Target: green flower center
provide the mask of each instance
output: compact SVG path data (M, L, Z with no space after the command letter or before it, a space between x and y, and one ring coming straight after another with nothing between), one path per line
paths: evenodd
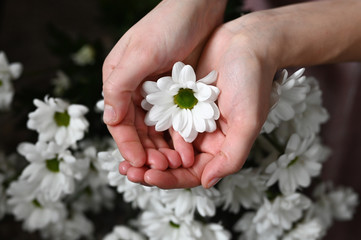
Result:
M180 88L178 92L174 97L174 103L179 107L183 109L192 109L198 102L197 98L194 95L194 93L192 89L186 88Z
M66 127L69 126L70 120L70 116L67 111L63 112L55 112L54 117L54 119L56 123L59 127L64 126Z
M46 160L46 165L47 169L51 171L52 172L56 173L59 172L59 167L60 161L56 158L52 158L54 159L50 159Z
M175 223L172 221L169 222L169 223L171 227L176 228L180 228L180 225Z
M299 157L298 156L296 157L291 161L289 163L287 166L287 168L295 164L297 161Z
M35 204L35 207L42 208L42 206L37 199L34 199L32 202L34 206Z

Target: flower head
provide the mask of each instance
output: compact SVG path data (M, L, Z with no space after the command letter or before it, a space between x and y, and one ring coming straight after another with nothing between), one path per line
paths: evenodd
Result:
M192 142L196 138L198 133L215 131L216 127L215 120L219 119L220 113L218 107L214 102L216 101L220 92L218 88L209 84L215 82L217 78L217 73L213 71L203 78L197 81L195 73L193 69L190 65L184 65L181 61L174 64L172 71L172 76L162 77L156 82L148 81L143 84L143 89L145 94L145 98L142 102L142 106L145 110L149 110L145 118L145 123L149 126L155 126L156 131L164 131L172 127L188 142Z

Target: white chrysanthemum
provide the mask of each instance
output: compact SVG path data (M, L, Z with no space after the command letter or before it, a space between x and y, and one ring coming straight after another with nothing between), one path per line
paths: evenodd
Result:
M112 232L106 235L103 239L104 240L144 240L146 239L145 236L141 235L140 233L136 232L132 229L126 226L120 225L114 227Z
M262 232L263 233L258 233L256 227L257 225L254 224L253 221L255 214L254 212L246 212L246 213L242 215L242 218L238 220L236 224L234 226L234 231L243 233L239 236L238 240L278 240L279 238L283 233L283 229L279 226L274 225L269 227Z
M216 71L213 71L203 78L197 81L195 73L193 69L190 65L184 65L181 61L174 64L172 71L172 76L162 77L157 82L147 81L143 84L143 89L145 93L145 98L142 102L142 106L145 110L149 110L145 118L145 123L149 126L155 126L156 131L163 131L173 127L187 142L191 142L196 138L198 133L207 132L213 132L216 128L216 121L220 115L219 109L215 103L220 92L218 88L209 84L216 82L217 76Z
M193 215L196 209L200 215L204 217L209 216L214 216L216 211L216 206L215 201L219 196L219 192L215 188L205 189L202 187L196 187L189 189L182 189L164 190L160 191L160 198L167 208L174 209L176 215L179 216L189 215Z
M66 213L66 209L63 203L59 202L47 201L40 195L37 196L37 186L34 184L21 180L19 181L15 181L11 183L7 191L7 195L9 196L8 203L10 210L17 220L21 220L25 222L23 222L24 229L31 231L44 228L53 223L60 221L65 217Z
M22 65L19 63L13 63L9 64L9 63L6 56L4 52L0 51L0 110L7 110L9 107L12 101L14 93L13 84L12 86L11 80L18 79L22 72Z
M201 237L200 237L196 239L203 240L227 240L231 239L231 233L222 226L222 225L214 223L211 223L207 224L202 224L201 231L202 232Z
M329 116L325 108L322 107L322 92L320 91L318 83L316 79L312 77L307 77L305 83L310 86L310 90L307 95L305 101L305 108L299 108L295 116L291 122L294 127L295 131L302 137L308 137L314 134L319 133L320 129L320 125L328 120Z
M299 187L306 187L310 185L312 177L319 175L322 166L320 162L323 160L324 155L323 146L316 142L313 136L302 140L297 134L293 134L288 141L284 154L279 157L278 160L270 164L266 169L266 173L271 175L267 183L268 187L277 182L282 193L287 194L293 193Z
M265 198L264 203L258 210L255 217L253 218L253 222L256 226L257 233L261 234L268 231L269 228L280 227L284 230L288 230L291 229L293 223L298 220L303 216L303 210L304 210L310 207L311 201L306 197L298 193L296 193L286 196L281 196L277 197L271 202Z
M77 65L82 66L93 64L95 61L95 51L94 47L89 44L85 44L74 54L71 57L72 59Z
M218 188L221 194L221 200L223 203L223 209L229 209L233 213L238 213L242 205L246 209L258 207L262 202L266 188L265 179L252 169L248 168L240 171L238 173L231 175L224 179L219 183Z
M320 239L323 230L322 226L317 219L312 219L311 221L303 222L299 223L294 229L286 234L282 239L285 240L306 240L304 239L311 240L315 240Z
M107 178L108 176L109 185L117 188L117 192L123 193L123 197L126 202L131 202L133 207L138 207L142 209L146 208L150 203L158 199L153 197L157 195L158 189L156 188L146 187L142 185L134 183L128 180L127 177L120 174L118 168L120 162L124 161L124 159L120 153L118 149L109 151L105 152L99 152L98 156L101 162L101 165L104 170L108 172Z
M56 77L51 80L51 82L54 86L54 90L53 91L55 96L62 96L66 90L70 88L71 83L70 78L62 71L60 70L56 72Z
M43 238L49 238L53 240L77 240L84 236L87 239L91 239L92 237L94 227L91 221L86 218L82 213L72 213L72 216L68 218L58 222L51 224L45 228L41 229L41 234Z
M138 224L140 224L140 228L144 234L149 237L149 239L166 240L173 239L171 240L198 239L201 235L201 230L199 224L195 224L195 222L192 215L187 215L180 217L175 215L174 211L168 208L164 208L161 204L153 203L152 208L143 212L140 216Z
M23 171L20 177L20 179L24 180L30 183L37 183L40 193L43 194L46 200L56 201L61 198L65 194L69 194L74 191L75 183L75 179L82 179L86 174L89 168L89 159L75 159L68 150L63 150L60 146L53 142L47 143L41 142L37 142L36 145L29 143L21 143L18 148L18 152L26 158L30 163Z
M305 82L305 77L301 75L303 75L305 69L303 68L297 71L289 77L287 70L283 70L281 77L277 80L273 82L273 92L272 94L274 99L278 98L276 103L271 110L266 121L263 126L263 132L269 133L280 124L281 121L287 121L293 118L296 114L295 107L300 108L299 104L303 104L310 87Z
M29 119L27 123L28 128L35 130L39 133L39 141L48 141L55 140L56 143L60 145L71 145L76 143L76 142L84 137L84 133L88 128L89 124L84 116L89 110L83 105L74 104L70 105L61 99L57 98L49 98L47 95L43 101L37 99L33 100L36 107L37 105L37 109L29 114Z

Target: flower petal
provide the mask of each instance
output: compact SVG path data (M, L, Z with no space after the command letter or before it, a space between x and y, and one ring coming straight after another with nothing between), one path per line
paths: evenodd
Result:
M156 83L158 88L165 91L168 91L173 84L173 81L171 77L167 76L161 78L159 78Z
M145 81L142 86L143 91L147 94L144 95L146 95L153 93L158 92L161 90L158 87L156 82L152 81Z
M163 92L158 92L152 93L146 96L146 100L151 104L156 105L165 105L173 103L173 97L166 93L167 92L161 91Z
M212 71L208 74L208 75L201 79L196 82L201 82L205 84L211 84L216 81L218 73L216 73L218 72L214 70Z
M204 102L199 102L194 106L194 110L198 112L200 117L201 117L205 119L209 119L213 118L214 114L214 111L210 103Z
M206 132L213 132L215 131L217 127L216 122L212 119L205 119L206 127Z
M205 120L201 117L200 117L198 112L193 109L192 112L193 117L193 121L194 127L196 131L201 133L205 131L206 129L206 125Z
M182 86L186 87L187 82L190 81L194 82L196 81L196 77L195 73L193 69L190 65L185 65L182 69L179 76L179 82Z
M172 72L172 77L174 82L179 82L179 78L181 70L182 70L185 65L185 64L181 62L177 62L173 65Z
M207 85L203 83L197 83L197 92L194 93L194 96L200 101L206 101L211 97L212 93L212 92L211 88Z
M164 131L168 129L172 126L172 116L176 110L177 107L174 105L166 110L160 120L156 123L155 127L156 131Z
M187 113L186 109L178 109L178 111L174 114L173 119L173 126L174 130L178 132L182 130L185 126L187 122L186 123Z
M181 130L180 133L183 137L183 138L188 137L191 133L193 126L193 119L191 111L189 109L185 109L186 111L185 117L186 115L185 123L186 121L184 129Z

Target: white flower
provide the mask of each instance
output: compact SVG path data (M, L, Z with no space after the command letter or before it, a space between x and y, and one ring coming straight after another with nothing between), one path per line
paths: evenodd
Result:
M55 140L56 143L60 145L70 145L75 144L77 140L83 139L84 133L87 129L89 124L84 116L88 110L85 106L76 104L69 105L68 103L58 98L50 98L46 95L44 102L35 98L34 103L37 107L37 109L29 114L29 118L27 125L29 129L36 130L39 134L39 141L48 141Z
M45 238L50 238L54 240L76 240L82 237L86 237L87 239L91 238L93 231L93 226L92 222L87 219L82 213L77 212L72 214L72 216L68 218L58 222L51 224L45 228L41 229L41 235Z
M196 138L198 133L215 131L216 127L215 119L216 121L220 115L219 109L215 103L220 92L218 88L209 84L215 82L217 78L217 73L213 71L203 78L197 81L195 73L193 69L190 65L184 65L181 61L174 64L172 71L172 76L162 77L157 82L147 81L143 84L143 89L145 93L145 98L142 102L142 106L145 110L149 110L145 118L145 123L149 126L155 125L156 131L164 131L173 126L174 130L178 132L187 142L191 142Z
M225 229L224 228L222 225L214 223L210 223L208 224L203 224L201 230L202 234L201 237L200 237L196 239L205 240L227 240L231 239L231 233Z
M101 162L101 166L104 170L108 172L107 178L108 176L109 185L117 188L117 193L123 193L123 197L126 202L131 202L133 207L139 207L143 209L147 207L149 203L153 202L159 198L154 198L157 194L158 189L156 188L146 187L142 185L134 183L128 180L126 176L121 175L118 170L119 163L125 160L121 155L118 149L105 152L99 152L98 155L99 159Z
M22 180L18 181L13 181L7 191L8 197L9 195L8 204L11 209L10 211L12 212L17 220L22 220L24 221L23 225L26 230L33 231L39 229L45 228L51 223L55 223L62 220L66 214L66 209L64 205L60 202L46 201L41 195L36 197L37 189L36 191L37 186Z
M278 95L278 100L275 105L271 110L265 123L264 122L263 131L269 133L280 124L281 121L287 121L293 118L296 115L295 108L300 108L302 104L303 104L310 87L305 82L305 77L301 75L304 73L304 68L297 71L289 77L287 70L283 70L281 77L277 80L273 82L273 95ZM274 100L277 97L273 96Z
M245 208L254 208L260 205L263 199L266 188L265 181L254 169L248 168L249 169L244 169L235 174L229 176L225 178L219 183L218 188L221 194L222 203L224 201L223 209L229 209L233 213L238 213L241 206Z
M285 230L291 229L293 223L298 220L303 216L303 210L304 210L310 207L311 201L306 197L298 193L296 193L286 196L280 196L275 199L271 202L265 198L264 203L258 210L254 218L253 217L253 222L256 226L257 233L261 234L268 231L270 228L279 227Z
M280 235L282 235L283 231L283 229L279 226L271 226L263 231L262 233L258 233L256 227L257 225L254 224L253 221L255 214L254 212L246 212L246 213L242 215L242 218L238 220L236 224L234 225L234 229L236 232L240 232L243 234L237 239L242 240L278 240Z
M173 210L164 207L160 204L152 204L153 208L145 211L141 213L139 220L140 228L144 234L148 236L150 239L159 240L183 240L185 239L190 240L199 238L201 235L201 230L198 224L194 224L193 215L187 215L180 217L176 216Z
M180 216L189 215L193 215L196 209L200 215L204 217L209 216L214 216L216 211L215 199L219 196L219 192L215 188L205 189L202 187L197 187L189 189L180 189L166 190L160 191L160 198L167 208L174 209L175 215Z
M142 235L141 234L136 232L132 229L126 226L120 225L114 227L112 232L106 235L103 239L104 240L145 240L146 238Z
M285 194L293 193L299 187L306 187L310 185L312 177L319 175L322 166L320 162L324 154L322 146L316 142L313 136L302 140L297 134L293 134L288 141L284 154L279 157L278 160L270 164L266 169L266 173L271 175L267 183L268 187L272 185L277 181L281 192Z
M72 59L77 65L82 66L83 66L95 63L95 49L89 44L85 44L74 54L71 57Z
M56 77L51 80L51 82L54 86L54 90L53 91L56 96L61 96L64 92L65 90L69 89L71 83L69 77L62 71L60 70L56 72Z
M30 143L21 143L18 148L18 152L25 157L30 163L23 171L20 177L20 179L24 180L30 183L37 183L39 190L46 200L56 201L61 198L65 194L73 193L75 185L75 179L82 179L89 168L89 159L75 159L68 150L62 150L61 147L53 142L47 143L39 142L34 145Z
M21 75L22 71L22 65L19 63L13 63L9 64L9 63L4 52L0 51L0 110L7 110L9 107L12 101L14 93L13 84L12 86L11 80L16 79Z
M286 234L282 239L285 240L306 240L304 239L311 240L315 240L320 239L321 235L323 231L322 225L319 223L317 219L312 219L311 221L303 222L297 224L296 228Z

